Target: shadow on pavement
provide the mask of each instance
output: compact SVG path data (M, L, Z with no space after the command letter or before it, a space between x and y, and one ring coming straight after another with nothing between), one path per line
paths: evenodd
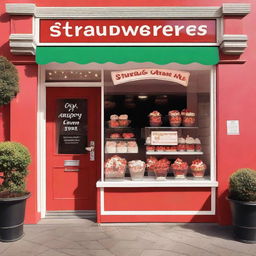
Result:
M229 240L234 240L233 237L233 233L232 226L221 226L217 224L213 223L192 223L190 224L186 224L182 226L185 229L193 230L195 232L211 237L215 237L224 239Z

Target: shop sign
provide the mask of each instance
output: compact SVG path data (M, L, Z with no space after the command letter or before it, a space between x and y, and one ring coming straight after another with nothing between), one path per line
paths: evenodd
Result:
M152 131L151 134L151 144L154 145L177 145L178 143L178 136L177 131Z
M68 19L40 19L40 34L39 39L40 43L134 43L186 43L216 43L216 20L159 20L140 20L142 19L134 20L127 19L125 20L102 20Z
M138 69L134 70L120 71L115 72L111 72L111 74L112 80L114 85L116 85L129 82L134 81L149 79L154 79L168 81L175 82L180 84L184 86L187 86L188 84L190 73L188 72L172 70L162 69Z

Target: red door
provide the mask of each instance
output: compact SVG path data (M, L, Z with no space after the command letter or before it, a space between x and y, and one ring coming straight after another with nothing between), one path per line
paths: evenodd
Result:
M47 88L46 112L47 158L47 198L46 207L47 211L76 210L96 210L96 182L100 175L100 141L101 113L100 88Z

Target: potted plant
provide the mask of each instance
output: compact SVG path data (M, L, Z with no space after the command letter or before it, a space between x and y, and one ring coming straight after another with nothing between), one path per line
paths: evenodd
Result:
M234 228L234 234L236 239L242 242L249 243L256 243L256 171L248 168L243 168L245 169L240 169L231 175L229 182L229 194L228 198L230 203L232 215L233 224Z
M15 241L20 239L23 235L23 226L25 210L26 199L30 196L30 193L26 191L26 186L25 179L28 173L27 168L31 161L30 154L27 148L21 144L16 142L1 142L0 145L0 241L7 242Z
M18 72L15 66L3 56L0 56L0 106L3 105L7 104L16 96L19 91L19 83Z

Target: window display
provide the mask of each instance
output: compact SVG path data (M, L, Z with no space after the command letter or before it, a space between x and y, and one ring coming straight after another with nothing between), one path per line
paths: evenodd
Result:
M120 181L124 180L139 181L145 181L149 180L162 181L178 179L181 180L209 180L211 172L211 152L212 148L211 141L211 93L210 70L192 70L190 76L191 78L187 87L181 85L174 82L154 80L134 81L129 82L119 85L113 85L111 80L104 86L105 94L104 108L105 124L104 130L105 142L104 146L105 156L105 167L104 171L106 181L113 180ZM106 73L112 73L109 69Z

